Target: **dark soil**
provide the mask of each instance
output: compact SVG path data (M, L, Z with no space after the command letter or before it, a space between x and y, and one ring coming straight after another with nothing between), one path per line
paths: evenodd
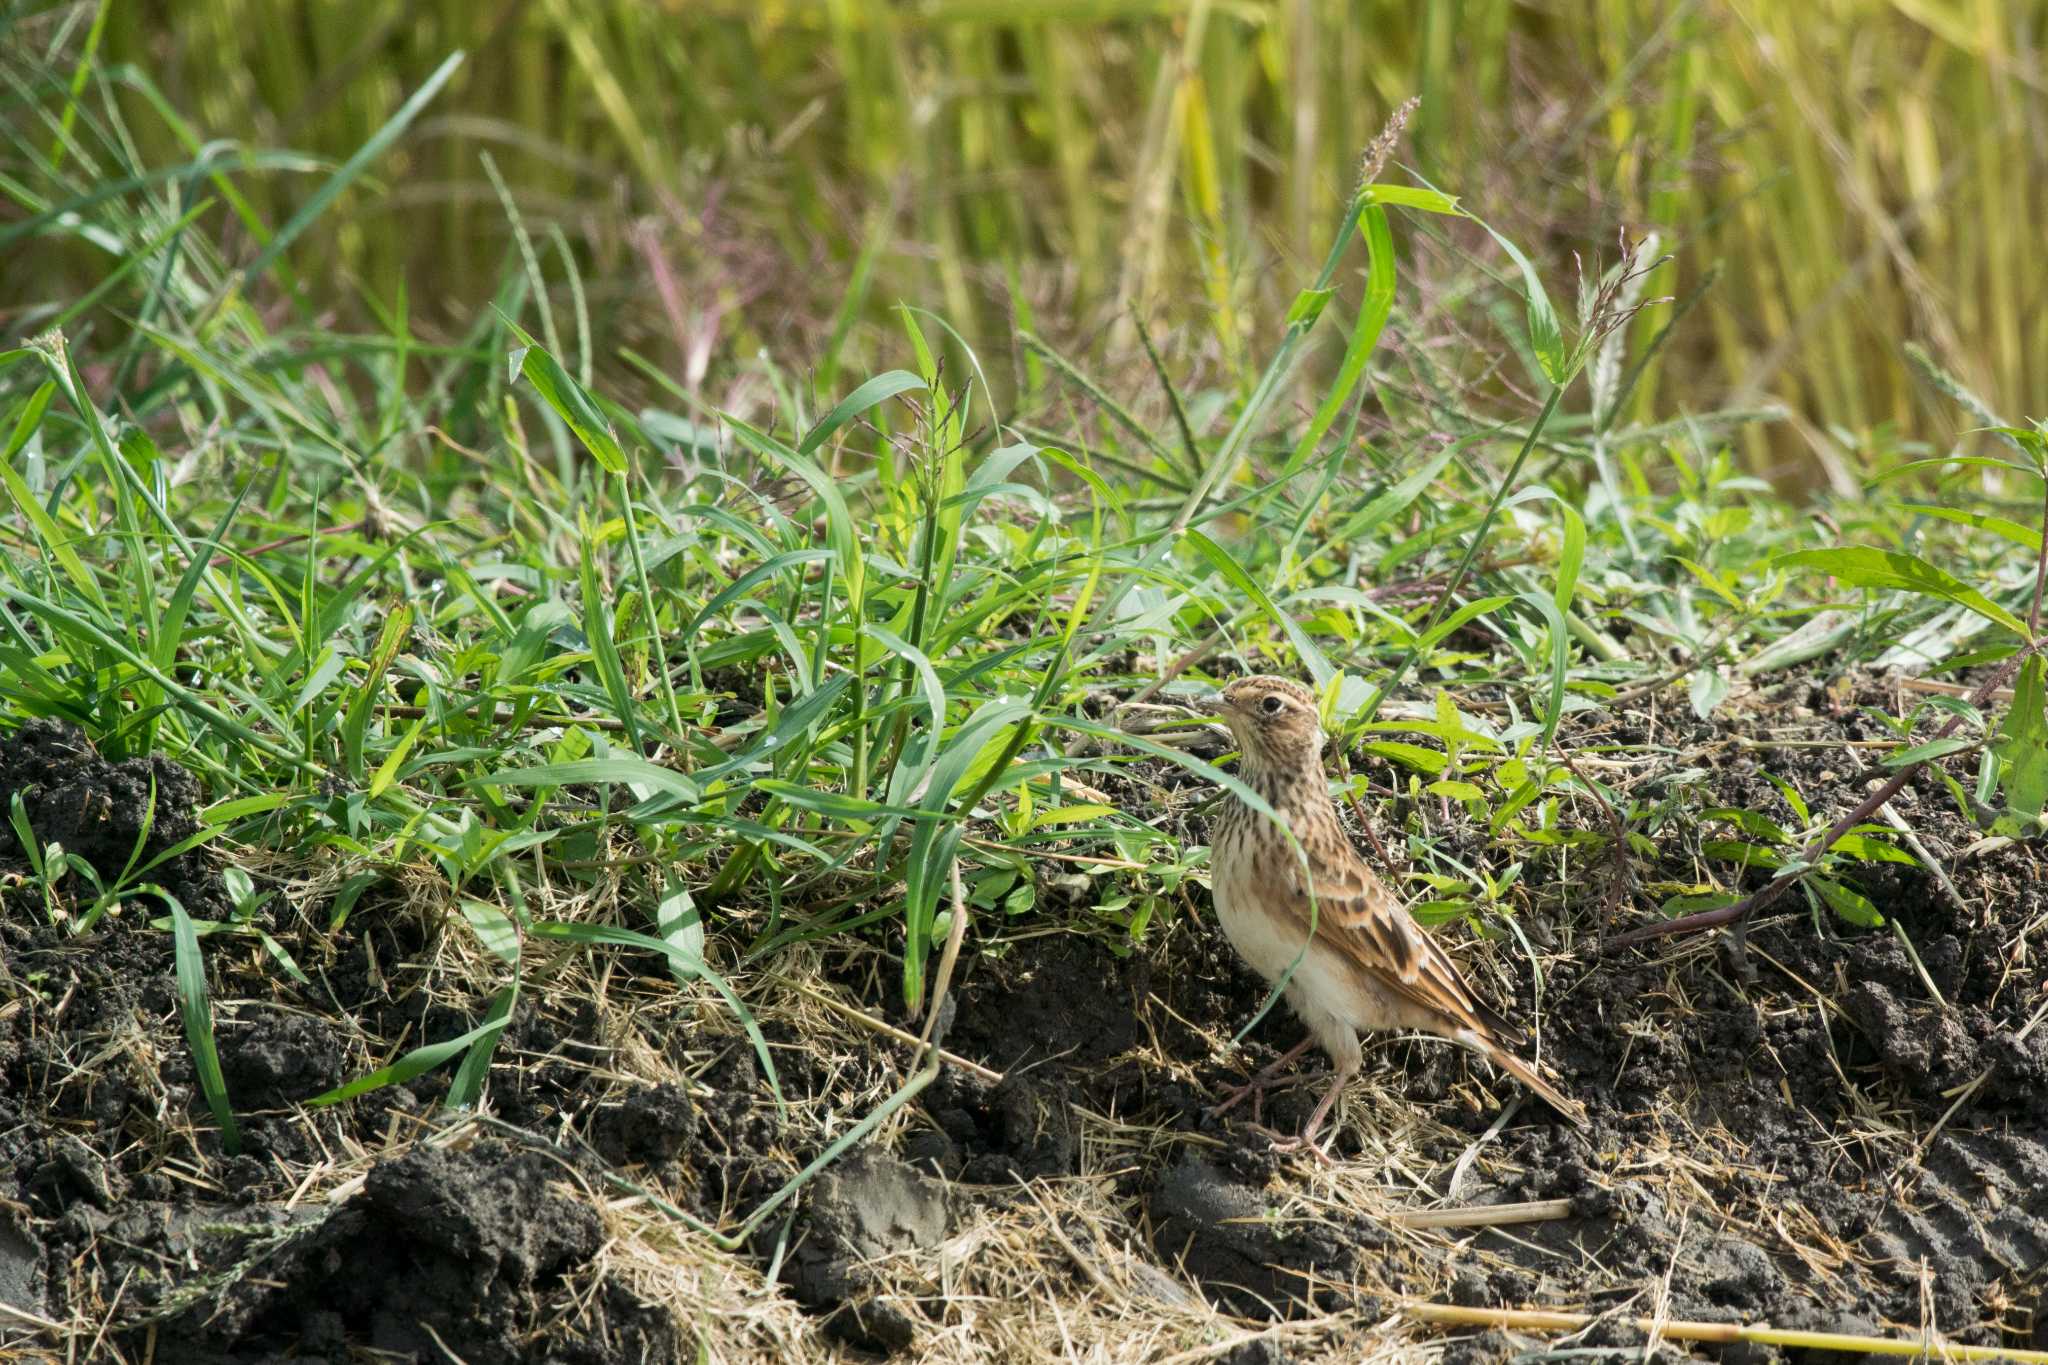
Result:
M429 999L416 974L433 935L401 913L356 913L363 930L331 940L296 921L261 924L315 980L298 988L252 939L205 938L221 1067L240 1120L243 1153L227 1156L197 1088L176 1004L171 937L147 924L161 904L139 896L80 936L50 921L6 821L0 821L0 1277L0 1301L43 1318L108 1322L111 1346L131 1360L218 1362L360 1358L489 1361L658 1362L676 1359L677 1325L593 1269L605 1232L591 1197L599 1161L577 1168L523 1144L484 1142L449 1151L421 1144L449 1078L445 1069L328 1110L292 1107L380 1064L391 1039L445 1038L472 1026L476 1014ZM70 725L37 721L0 740L0 811L19 789L36 835L86 858L112 887L140 841L139 867L198 829L199 786L183 768L160 757L105 763ZM696 1114L688 1096L653 1087L623 1090L546 1056L590 1018L557 1019L527 1008L509 1032L538 1065L498 1067L492 1085L501 1111L531 1121L583 1111L603 1159L617 1165L670 1161L694 1138ZM195 850L148 871L197 918L223 917L228 907L217 867ZM297 1170L353 1149L391 1153L367 1163L357 1190L335 1205L294 1200ZM75 913L96 893L76 875L58 886L59 905ZM0 1356L19 1324L0 1319Z
M1443 803L1409 804L1400 774L1355 763L1388 792L1370 818L1384 847L1435 846L1471 866L1526 859L1514 914L1546 968L1540 1012L1516 938L1440 931L1541 1050L1593 1122L1578 1131L1530 1100L1483 1146L1455 1203L1569 1199L1569 1218L1422 1238L1360 1211L1284 1213L1306 1174L1239 1115L1211 1116L1218 1095L1302 1036L1282 1007L1234 1051L1223 1046L1266 997L1215 932L1199 887L1134 944L1090 914L1114 881L1044 875L1040 906L1066 905L1061 927L982 945L962 961L944 1046L1005 1076L994 1085L949 1068L918 1101L897 1150L858 1148L758 1232L752 1252L847 1350L912 1357L947 1305L889 1268L931 1262L973 1206L1029 1207L1020 1182L1083 1171L1085 1112L1155 1129L1159 1140L1087 1172L1107 1181L1137 1252L1243 1318L1292 1318L1406 1294L1475 1305L1647 1310L1667 1282L1669 1316L1893 1334L1933 1327L1953 1341L2048 1348L2041 1269L2048 1256L2048 1025L2021 1035L2044 1002L2042 852L2022 843L1988 848L1938 780L1918 781L1894 805L1951 878L1960 902L1925 867L1878 861L1842 872L1889 921L1857 929L1791 895L1752 929L1742 961L1717 936L1598 954L1598 934L1652 921L1664 886L1763 884L1703 850L1730 830L1699 815L1723 806L1797 825L1767 775L1791 782L1822 819L1859 797L1877 730L1860 705L1904 711L1888 693L1813 689L1704 724L1679 705L1581 716L1563 738L1641 813L1626 879L1603 847L1504 845ZM303 1101L416 1045L473 1027L489 997L432 972L441 930L372 891L336 935L271 901L260 924L314 980L298 987L250 936L206 939L222 1066L242 1126L243 1154L228 1156L196 1086L177 1011L170 942L140 899L80 937L50 922L9 835L1 831L0 975L0 1300L41 1317L102 1322L128 1359L249 1361L387 1352L397 1359L677 1360L684 1328L607 1275L595 1195L609 1169L655 1186L696 1217L728 1220L760 1204L818 1147L776 1111L748 1044L688 1028L637 1040L674 1060L688 1084L633 1083L589 1060L619 1040L575 992L528 991L490 1073L491 1112L544 1140L473 1128L459 1145L440 1142L450 1067L327 1109ZM0 741L0 810L19 787L37 829L117 878L135 845L152 780L158 796L144 860L196 828L197 784L164 758L105 764L69 728L41 722ZM1441 1181L1517 1092L1460 1051L1425 1041L1369 1042L1366 1080L1386 1110L1350 1114L1334 1140L1338 1160L1367 1160L1372 1133L1415 1132L1414 1176ZM862 1066L833 1065L764 1016L784 1094L854 1119L906 1073L908 1048L878 1045ZM1162 827L1184 826L1204 793L1165 771L1105 765L1098 782L1122 799L1167 802ZM893 969L858 945L834 951L827 974L877 1015L891 1012ZM201 919L227 911L215 865L194 851L150 873ZM332 1200L294 1197L305 1173L354 1152L361 1174ZM1301 1122L1317 1091L1312 1083L1269 1096L1261 1120L1282 1132ZM1459 1340L1447 1360L1502 1360L1530 1343L1492 1333ZM1612 1322L1571 1345L1628 1347L1639 1338ZM1245 1361L1290 1358L1264 1340L1240 1348Z

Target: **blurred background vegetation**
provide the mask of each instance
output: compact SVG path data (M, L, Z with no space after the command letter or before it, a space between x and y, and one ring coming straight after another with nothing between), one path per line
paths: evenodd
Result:
M140 162L163 166L212 138L345 160L458 48L470 57L406 135L289 249L300 318L347 324L407 302L416 328L461 333L506 280L516 243L486 153L539 247L550 291L580 291L608 375L615 347L634 347L716 402L762 346L793 359L827 350L859 366L871 324L899 299L942 311L987 360L1005 358L1020 326L1088 353L1092 369L1151 387L1130 319L1142 318L1177 368L1229 383L1312 269L1354 177L1358 152L1403 98L1422 98L1397 160L1540 254L1545 275L1612 263L1620 230L1656 233L1673 258L1648 291L1674 299L1634 322L1639 345L1710 282L1632 398L1638 414L1784 405L1785 421L1749 427L1745 455L1782 486L1848 485L1859 471L1953 436L1970 422L1906 360L1915 342L1999 413L2038 412L2048 376L2048 274L2038 264L2048 205L2048 0L1582 0L1521 4L1498 0L928 0L914 4L612 0L181 0L173 6L112 0L100 6L21 4L6 24L39 54L99 47L96 79L121 88ZM1427 318L1430 291L1468 288L1481 236L1434 228L1411 244L1400 317ZM96 281L105 267L78 245L0 283L9 332ZM263 222L285 221L323 173L238 176ZM179 133L165 104L197 125Z

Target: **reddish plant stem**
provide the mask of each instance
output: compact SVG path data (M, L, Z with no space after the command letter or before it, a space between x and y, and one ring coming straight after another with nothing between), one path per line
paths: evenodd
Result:
M1608 946L1618 948L1663 937L1693 933L1745 922L1749 916L1766 907L1815 868L1820 858L1854 826L1870 818L1879 808L1902 791L1906 785L1930 760L1924 759L1901 770L1830 827L1802 853L1803 869L1775 878L1762 889L1731 905L1642 927L1614 937ZM1997 673L1973 691L1967 699L1972 707L1979 706L2015 674L2023 662L2046 643L2037 638L2008 659ZM1959 713L1952 716L1930 743L1948 738L1958 729L1964 717Z
M313 538L365 531L369 525L368 518L350 523L307 532L294 533L281 538L252 547L239 553L249 558L282 549ZM210 567L218 568L227 566L234 561L235 555L223 552L212 558Z

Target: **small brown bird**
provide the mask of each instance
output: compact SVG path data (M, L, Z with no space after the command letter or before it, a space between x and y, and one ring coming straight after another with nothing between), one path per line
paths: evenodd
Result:
M1227 723L1242 752L1240 777L1281 817L1306 856L1307 877L1293 848L1269 819L1232 795L1212 830L1211 880L1219 921L1235 949L1270 983L1298 962L1284 993L1311 1035L1220 1107L1262 1090L1276 1073L1315 1040L1331 1058L1336 1075L1298 1137L1287 1144L1325 1155L1313 1141L1343 1085L1361 1066L1360 1031L1410 1029L1433 1033L1473 1049L1527 1086L1576 1123L1585 1123L1583 1108L1558 1091L1510 1049L1522 1043L1517 1031L1476 998L1455 965L1354 851L1338 819L1320 761L1324 741L1315 694L1285 677L1257 676L1238 680L1197 707Z

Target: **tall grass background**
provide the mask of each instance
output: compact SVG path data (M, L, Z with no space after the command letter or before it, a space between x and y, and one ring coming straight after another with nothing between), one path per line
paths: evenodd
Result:
M1230 371L1285 308L1352 185L1356 153L1404 97L1422 96L1402 158L1530 249L1553 278L1622 227L1657 233L1674 258L1647 293L1673 297L1633 323L1639 343L1711 281L1632 394L1633 414L1783 404L1787 418L1743 433L1745 459L1784 485L1835 484L1920 442L1944 442L1969 421L1906 360L1910 341L1999 411L2031 412L2048 386L2048 276L2038 268L2039 225L2048 215L2048 0L1596 0L1528 5L1496 0L1126 0L729 3L725 0L368 0L344 6L181 0L173 23L149 6L110 1L10 19L17 37L56 50L93 28L101 80L120 85L145 162L180 151L162 119L140 116L153 80L200 137L242 137L342 161L378 131L453 49L472 56L404 140L289 252L308 313L361 318L407 294L423 326L465 326L502 281L513 238L486 152L535 232L551 292L579 278L601 335L633 343L693 384L784 336L831 334L825 365L862 362L873 322L900 298L935 305L987 355L1040 315L1140 366L1130 318L1202 332ZM262 222L284 222L320 176L267 175L240 184ZM12 315L96 281L96 263L74 252L77 281L9 278L0 292ZM1459 249L1439 235L1410 275L1426 289L1432 253ZM991 366L999 388L1022 371Z

